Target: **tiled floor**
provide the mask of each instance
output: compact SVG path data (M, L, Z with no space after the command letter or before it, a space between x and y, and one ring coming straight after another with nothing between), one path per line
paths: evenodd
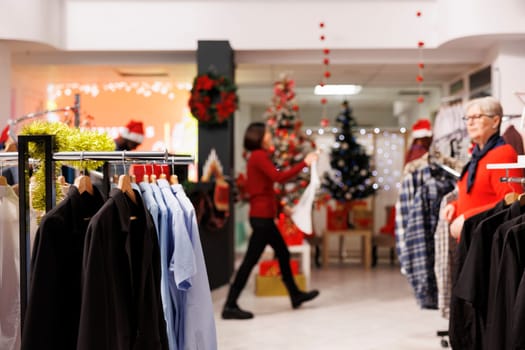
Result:
M292 310L288 297L255 297L254 292L254 282L253 277L241 296L239 303L243 308L254 312L255 318L251 320L221 320L220 313L228 287L223 287L213 291L212 296L215 309L218 344L220 350L324 349L391 350L412 350L441 349L440 338L436 336L436 331L446 329L448 322L435 310L422 310L417 306L416 301L405 277L400 274L398 268L384 264L367 272L358 265L341 265L335 263L324 269L312 269L312 287L320 290L321 294L317 299L305 304L298 310Z

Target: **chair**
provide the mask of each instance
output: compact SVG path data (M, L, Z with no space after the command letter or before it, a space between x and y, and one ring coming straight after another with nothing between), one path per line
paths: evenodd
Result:
M379 233L375 235L372 240L372 266L375 267L378 261L378 247L386 247L390 249L390 264L393 265L395 264L396 256L395 233L395 206L386 206L385 208L387 216L386 222L384 226L380 228Z

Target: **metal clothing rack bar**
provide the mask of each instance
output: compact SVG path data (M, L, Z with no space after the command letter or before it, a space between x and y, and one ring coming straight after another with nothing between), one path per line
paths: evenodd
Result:
M9 134L12 139L16 141L16 134L14 128L11 126L14 126L21 122L39 117L40 116L52 113L65 112L72 111L74 114L74 126L78 128L80 125L80 95L75 93L74 106L68 106L60 108L40 111L26 114L18 118L13 120L9 120L8 123L10 127Z
M525 178L523 177L501 177L500 180L500 182L515 183L525 184Z
M165 152L145 151L147 152L133 151L122 151L100 152L89 152L55 152L52 159L62 161L100 160L113 161L149 160L164 161L168 163L177 164L190 164L194 162L194 157L190 155L176 155Z

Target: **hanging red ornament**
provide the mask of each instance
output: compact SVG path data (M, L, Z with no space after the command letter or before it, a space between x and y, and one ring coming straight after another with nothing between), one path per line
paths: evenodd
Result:
M423 62L419 62L421 63L418 63L418 67L421 69L425 68L424 67L424 63Z
M424 97L423 96L419 96L417 99L417 102L421 104L422 103L424 102Z
M322 128L323 126L323 128L328 126L329 124L329 120L326 118L322 118L320 124Z
M324 41L325 40L325 36L323 35L321 35L320 38L321 41Z
M418 43L418 47L422 48L424 46L424 42L423 41L419 41Z
M324 28L325 25L324 22L320 22L319 24L320 28Z
M331 74L329 71L326 71L324 74L324 75L326 78L330 78Z
M323 63L326 65L328 65L330 61L328 58L324 58Z
M416 80L418 82L423 82L424 79L423 76L419 75L417 75Z
M324 49L323 51L325 55L328 55L330 52L330 50L328 49Z
M327 103L327 99L326 98L322 98L321 100L321 104L326 104Z
M292 110L294 111L298 111L299 110L299 106L295 104L292 106Z
M422 14L421 11L417 11L416 14L417 17L421 17Z

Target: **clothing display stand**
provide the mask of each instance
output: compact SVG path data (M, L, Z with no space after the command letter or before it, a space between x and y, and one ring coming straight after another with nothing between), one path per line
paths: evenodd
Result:
M23 329L29 290L30 265L31 257L29 224L30 220L29 201L29 143L33 142L43 144L44 148L44 158L39 161L45 164L45 176L46 212L52 209L55 203L54 161L84 161L88 160L99 161L105 161L104 182L104 188L109 192L109 173L107 165L109 161L132 162L148 162L157 161L172 165L188 165L194 162L194 157L187 155L175 155L164 152L147 152L125 151L101 152L59 152L53 153L54 135L19 135L18 140L18 152L6 153L5 159L9 156L10 160L17 159L13 156L18 155L19 179L19 211L20 267L20 294L21 328Z

